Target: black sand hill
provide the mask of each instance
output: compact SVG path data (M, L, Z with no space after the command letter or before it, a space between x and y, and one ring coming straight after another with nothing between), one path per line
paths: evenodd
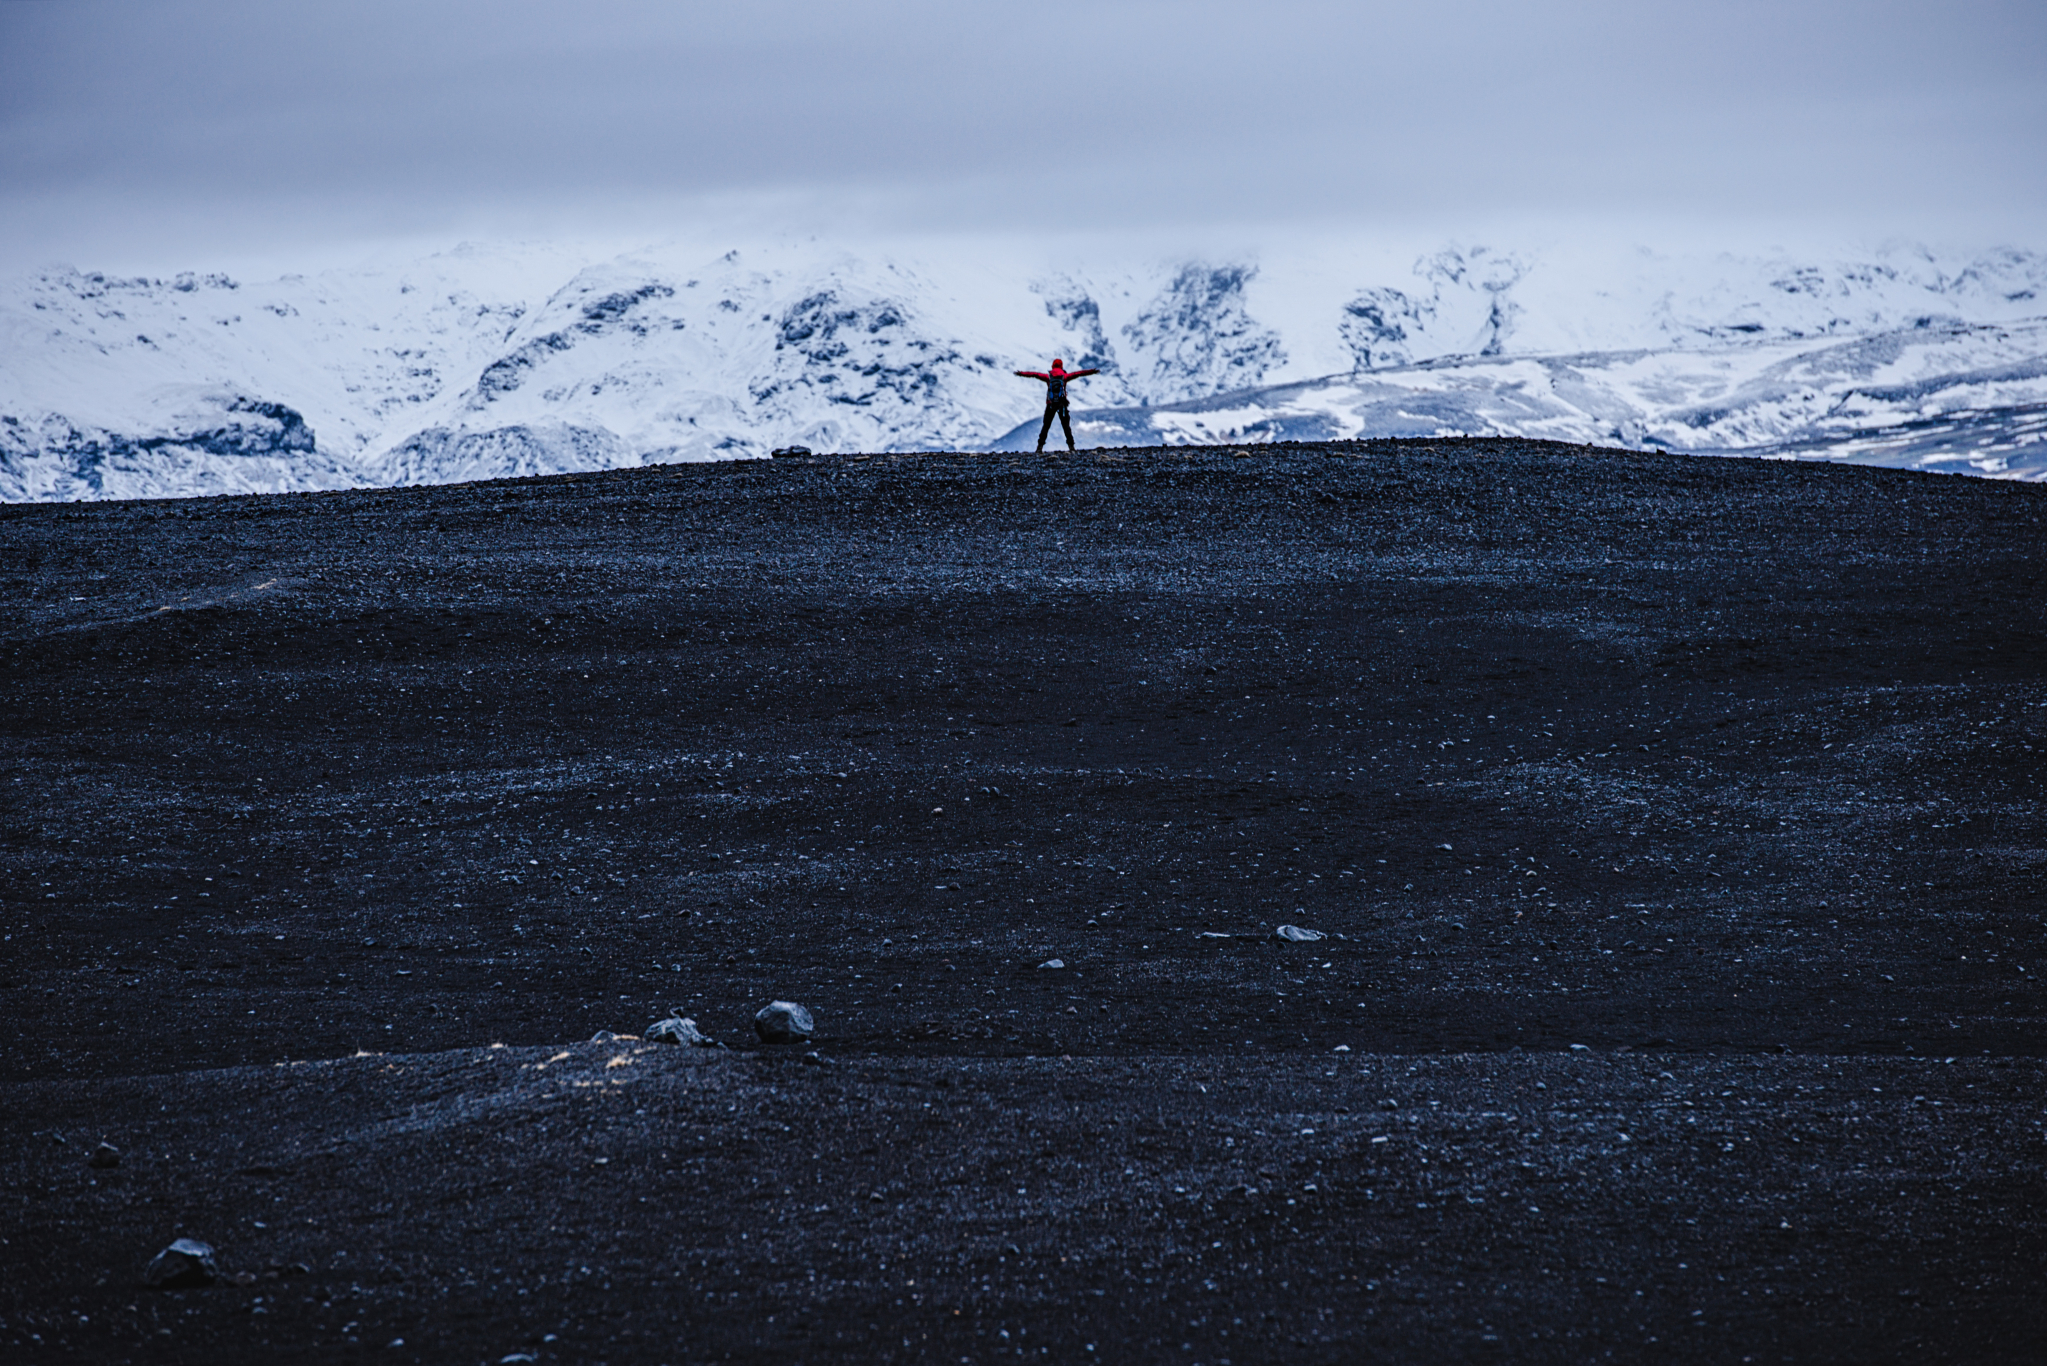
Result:
M862 458L660 468L487 485L212 501L1 508L1 1084L0 1356L10 1361L1149 1361L2024 1360L2047 1354L2043 972L2047 972L2047 489L1859 468L1650 456L1516 441ZM143 1264L179 1234L214 1244L225 1279L208 1289L144 1291ZM781 997L817 1012L815 1049L754 1043L752 1011ZM627 1039L674 1006L732 1048L680 1050Z

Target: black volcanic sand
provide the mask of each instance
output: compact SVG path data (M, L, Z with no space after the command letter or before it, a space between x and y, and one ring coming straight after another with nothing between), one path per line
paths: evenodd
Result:
M468 486L180 502L0 508L1 913L0 1356L10 1361L872 1361L2024 1360L2047 1356L2046 1034L2047 488L1863 468L1665 457L1502 440L1008 456L863 457L668 467ZM206 1290L142 1290L143 1264L177 1235L211 1241L226 1279ZM751 1013L776 997L816 1011L816 1049L755 1044ZM678 1007L730 1050L577 1041L638 1032ZM119 1168L86 1166L102 1138L123 1149Z

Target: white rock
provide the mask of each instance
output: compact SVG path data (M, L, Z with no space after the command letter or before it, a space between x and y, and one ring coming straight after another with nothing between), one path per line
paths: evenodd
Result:
M773 1001L759 1011L755 1018L755 1028L762 1041L773 1045L808 1043L814 1031L814 1021L810 1011L800 1004L787 1001Z
M648 1026L644 1037L650 1041L668 1044L702 1047L716 1046L715 1041L702 1033L692 1018L684 1017L678 1013Z

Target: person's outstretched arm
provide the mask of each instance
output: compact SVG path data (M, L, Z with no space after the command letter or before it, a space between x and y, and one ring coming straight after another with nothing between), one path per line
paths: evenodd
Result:
M1022 370L1014 372L1017 376L1037 379L1041 381L1049 382L1049 376L1043 372L1029 371Z
M1075 379L1100 373L1100 369L1082 369L1066 373L1068 379Z

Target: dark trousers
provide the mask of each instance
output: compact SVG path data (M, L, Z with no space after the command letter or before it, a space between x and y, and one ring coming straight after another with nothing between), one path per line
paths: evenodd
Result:
M1037 441L1036 450L1042 453L1055 413L1060 423L1070 452L1075 449L1072 429L1069 417L1067 400L1060 399L1047 401L1042 425Z

